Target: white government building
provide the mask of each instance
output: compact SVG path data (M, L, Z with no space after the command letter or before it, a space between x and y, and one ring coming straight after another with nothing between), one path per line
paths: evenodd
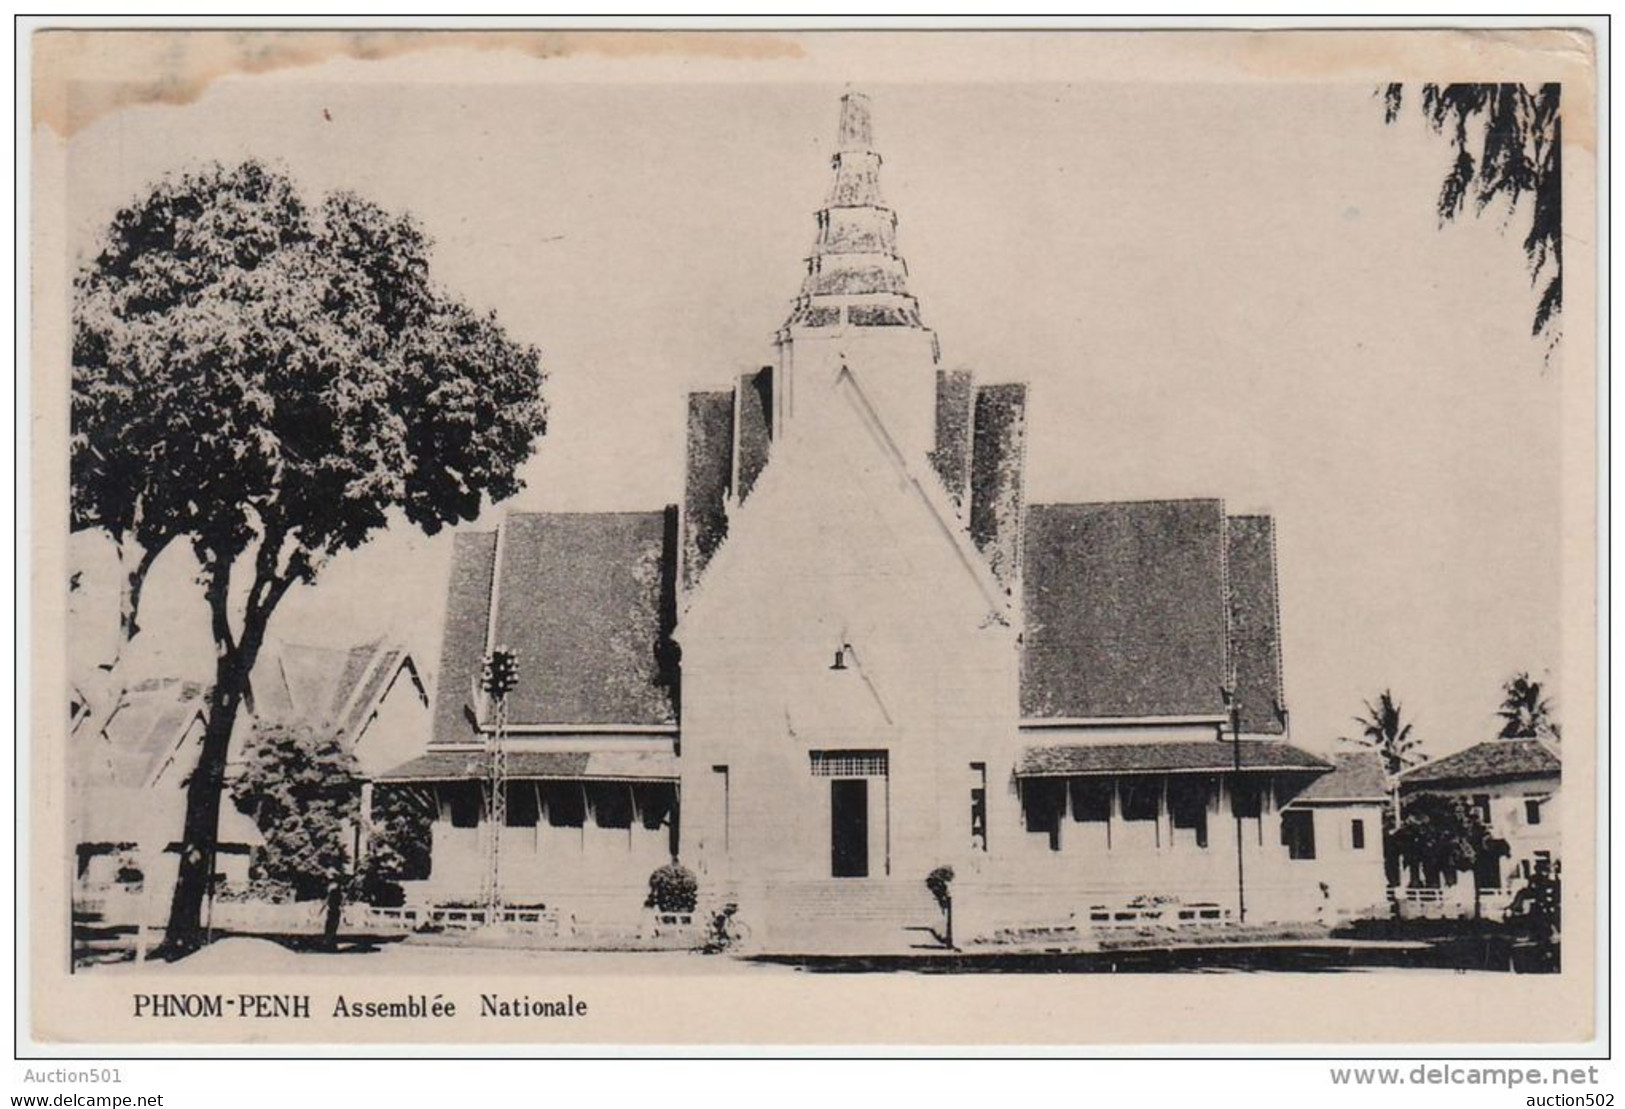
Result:
M457 536L431 742L424 754L379 776L379 785L432 790L438 802L430 873L407 888L418 903L476 903L484 874L484 750L492 715L476 684L482 657L499 644L518 652L522 679L509 700L507 816L501 846L503 893L510 903L552 906L581 921L640 913L650 871L675 855L698 876L703 904L734 900L757 942L787 951L901 948L940 919L923 879L937 866L953 866L956 933L965 940L1014 928L1237 920L1290 921L1385 913L1381 774L1372 755L1319 756L1287 743L1272 517L1228 514L1222 499L1032 504L1023 495L1027 388L942 368L936 333L925 326L896 243L897 216L883 201L866 97L843 96L831 183L799 296L774 341L772 364L717 391L690 394L684 503L640 513L510 513L496 530Z

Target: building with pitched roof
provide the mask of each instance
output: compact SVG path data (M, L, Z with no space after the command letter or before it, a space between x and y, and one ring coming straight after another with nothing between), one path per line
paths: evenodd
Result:
M1437 901L1454 912L1500 911L1535 870L1561 861L1561 814L1559 805L1562 765L1559 753L1540 738L1486 740L1447 756L1415 766L1401 775L1399 787L1401 813L1407 801L1428 793L1460 798L1470 805L1495 838L1507 844L1506 855L1484 855L1471 873L1444 876L1444 888L1430 888L1421 874L1407 874L1401 900L1424 905Z
M1307 919L1367 909L1382 884L1380 825L1362 788L1313 794L1317 781L1351 782L1352 770L1288 743L1272 518L1228 513L1221 499L1030 504L1025 495L1028 388L944 367L897 245L897 217L883 196L867 97L843 96L831 179L799 292L762 369L687 398L686 472L681 505L635 513L510 513L497 529L456 538L430 749L379 779L435 792L432 875L414 894L450 900L478 897L494 831L509 901L636 912L651 869L675 854L698 875L703 898L735 901L761 943L793 950L898 946L939 918L924 877L950 865L960 936L1035 925ZM477 683L482 657L498 646L518 652L520 679L507 707L507 827L484 827L482 797L494 716ZM1333 869L1321 850L1351 819L1349 839Z
M207 685L168 678L142 680L121 693L103 692L104 707L93 708L98 698L76 693L70 737L78 890L87 895L142 883L150 913L166 910L175 869L160 862L179 851L188 783L199 758L208 709ZM254 671L251 695L239 719L228 757L228 776L235 772L256 722L274 722L331 730L355 756L366 779L421 750L427 730L428 693L411 658L401 646L382 639L348 648L318 647L272 641L266 643ZM215 871L217 885L240 887L248 882L253 849L264 841L253 821L226 799L220 808ZM87 679L75 689L95 685Z

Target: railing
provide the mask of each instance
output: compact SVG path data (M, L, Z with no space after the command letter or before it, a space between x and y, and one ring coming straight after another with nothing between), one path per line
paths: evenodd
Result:
M472 906L412 906L392 908L373 907L368 910L367 925L384 930L425 930L460 931L484 928L493 923L490 909ZM495 923L518 930L547 935L558 935L560 922L557 910L522 907L505 907L496 911Z
M1153 905L1096 905L1089 907L1088 918L1090 927L1096 929L1119 927L1133 927L1147 924L1184 925L1201 923L1226 922L1231 918L1231 909L1215 903L1165 903Z
M1390 894L1401 917L1408 918L1438 919L1476 916L1498 919L1504 916L1515 895L1515 891L1508 888L1479 891L1476 897L1470 884L1442 887L1408 887L1391 890Z

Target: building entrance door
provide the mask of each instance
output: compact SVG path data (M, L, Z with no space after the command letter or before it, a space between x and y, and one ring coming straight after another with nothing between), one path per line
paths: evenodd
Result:
M832 877L867 877L869 872L868 849L868 781L864 779L833 779L831 783Z

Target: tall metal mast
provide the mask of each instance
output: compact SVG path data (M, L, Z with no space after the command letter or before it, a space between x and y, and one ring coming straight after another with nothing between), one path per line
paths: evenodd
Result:
M481 687L491 699L491 727L487 741L486 805L486 869L482 890L487 926L499 925L503 904L501 873L501 842L506 824L507 800L507 779L506 734L508 710L508 696L517 682L516 654L500 646L486 657L482 666Z

